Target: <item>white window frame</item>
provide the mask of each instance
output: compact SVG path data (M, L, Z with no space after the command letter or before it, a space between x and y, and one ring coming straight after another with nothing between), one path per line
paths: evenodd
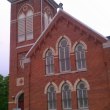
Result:
M88 105L88 91L86 87L84 82L82 81L80 81L77 86L77 96L78 106L78 110L89 110ZM80 100L79 96L80 98L79 94L79 90L80 90L82 95L83 107L80 106L80 101L78 100ZM80 84L84 84L85 88L84 86L84 89L81 89L80 86L79 88ZM84 103L86 103L84 101L86 97L87 101L87 105L86 108ZM85 98L84 96L84 91L86 91L86 96Z
M59 50L58 48L59 52L59 62L60 68L60 72L67 72L71 70L70 57L70 53L69 46L67 39L64 38L60 40L62 41L59 42L59 48L58 46ZM67 41L67 45L64 49L64 47L63 46L64 55L64 59L63 59L65 63L64 64L65 67L63 71L62 64L61 59L62 59L60 54L61 54L60 50L61 51L60 49L62 49L61 44L61 43L64 39L65 40ZM69 48L68 49L69 53L69 59L68 57L69 63L69 69L67 71L67 65L66 67L67 62L66 53L66 49L65 48Z
M45 56L46 58L45 59L46 61L45 61L45 64L46 64L46 73L47 75L53 75L54 74L54 56L53 53L51 49L47 50L46 55ZM48 53L51 52L52 55L51 56L48 56ZM48 58L49 58L50 61L49 61L49 64L48 64L48 61L47 62ZM49 57L50 57L50 58ZM52 60L52 61L51 61ZM53 63L52 63L53 62ZM50 71L50 72L49 71Z
M52 99L55 99L55 106L58 107L56 106L56 91L55 91L55 87L52 84L48 87L48 93L47 93L47 97L48 97L48 110L56 110L56 108L53 108L54 107L54 103L52 104L53 106L52 108L50 108L50 103L49 103L49 92L51 92L49 91L50 87L52 87L53 86L54 89L55 98L54 96L53 93L51 94L52 95ZM52 102L54 102L53 100ZM54 97L54 98L53 97Z
M70 87L67 83L63 83L65 84L62 86L62 102L63 110L72 110L72 99L71 91ZM69 102L67 102L67 106L68 106L66 109L64 105L65 104L64 101L64 96L63 98L64 94L64 86L68 86L69 87L70 95L69 93L70 97L70 107L71 106L70 108L68 104ZM66 99L69 99L68 98L68 91L66 91ZM69 100L67 100L67 101L68 101Z
M86 62L86 56L85 49L83 45L83 44L80 43L76 45L75 50L76 64L77 69L78 71L85 70L87 69ZM82 46L82 51L78 51L78 46ZM82 59L82 55L81 57L82 54L84 55L84 59ZM83 61L82 60L84 60L84 63L85 67L83 67ZM80 60L80 68L79 66L79 62L77 61ZM80 58L81 59L78 59L78 53ZM82 53L82 52L83 52L84 53Z
M33 38L33 11L32 10L28 10L26 14L23 13L23 12L19 14L18 18L18 40L17 38L19 44L20 41L21 42L29 40L32 40ZM21 24L22 27L20 27L20 21L21 22L23 22L23 24ZM19 34L22 30L23 32L23 34L21 35ZM27 18L31 18L31 20L30 20ZM20 29L20 28L24 28L21 30ZM22 25L23 25L24 26L22 26ZM31 32L28 32L29 31Z

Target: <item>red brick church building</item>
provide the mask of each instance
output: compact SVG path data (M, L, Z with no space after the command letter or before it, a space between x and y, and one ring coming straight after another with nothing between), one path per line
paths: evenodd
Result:
M110 37L106 38L101 35L82 23L64 11L63 10L62 3L58 4L53 0L8 0L11 4L11 21L10 44L10 55L9 94L9 110L110 110L110 41ZM58 7L59 11L57 12Z

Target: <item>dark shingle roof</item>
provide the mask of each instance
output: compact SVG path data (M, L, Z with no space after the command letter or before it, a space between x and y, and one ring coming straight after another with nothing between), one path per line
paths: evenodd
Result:
M110 40L110 36L105 37L109 40Z
M12 3L24 1L25 0L7 0Z
M62 3L58 4L53 0L46 0L47 2L55 8L57 9L58 8L62 8L63 4ZM26 0L7 0L11 3L16 3L21 2Z
M48 0L48 2L56 8L59 8L59 5L53 0Z

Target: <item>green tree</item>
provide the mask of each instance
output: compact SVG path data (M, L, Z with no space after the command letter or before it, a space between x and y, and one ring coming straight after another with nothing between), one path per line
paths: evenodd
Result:
M0 75L0 110L8 110L8 88L9 76L3 77L5 76Z

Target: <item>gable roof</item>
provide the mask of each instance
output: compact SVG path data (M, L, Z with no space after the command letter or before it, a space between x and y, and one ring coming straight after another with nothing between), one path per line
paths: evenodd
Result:
M75 24L76 22L77 26L78 26L86 30L91 34L95 36L95 40L96 39L101 42L103 43L107 41L105 37L104 39L104 36L98 33L92 29L81 22L75 18L73 17L69 14L61 9L60 9L57 14L56 14L51 22L45 30L43 31L34 44L31 48L26 55L26 58L30 57L34 52L35 51L37 47L40 42L40 40L41 42L44 37L45 39L45 37L51 29L56 23L56 21L62 17L66 19L72 23Z

